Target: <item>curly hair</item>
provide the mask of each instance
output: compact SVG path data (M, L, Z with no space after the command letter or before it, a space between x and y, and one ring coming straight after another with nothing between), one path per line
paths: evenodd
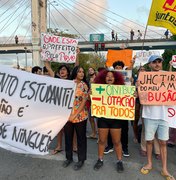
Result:
M124 79L123 75L119 72L115 71L111 71L107 69L103 69L105 70L100 71L95 78L94 83L99 84L106 84L106 77L108 72L112 72L114 76L115 79L114 84L117 85L124 85Z
M115 61L112 66L113 66L114 70L116 66L121 66L122 68L123 69L125 65L123 61Z

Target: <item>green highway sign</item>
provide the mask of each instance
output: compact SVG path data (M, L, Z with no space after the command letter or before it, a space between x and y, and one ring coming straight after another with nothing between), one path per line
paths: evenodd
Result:
M90 42L104 42L104 34L90 34Z

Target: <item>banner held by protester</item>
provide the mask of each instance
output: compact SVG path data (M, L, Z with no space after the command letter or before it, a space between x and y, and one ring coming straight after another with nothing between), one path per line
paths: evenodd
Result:
M153 0L147 24L149 25L161 27L165 27L165 28L170 30L172 34L176 34L176 1L172 0Z
M3 66L0 66L0 115L1 116L0 123L0 147L19 153L36 154L44 155L48 153L48 147L51 141L63 127L67 121L72 109L75 91L75 82L67 80L56 79L49 77L33 74L26 72Z

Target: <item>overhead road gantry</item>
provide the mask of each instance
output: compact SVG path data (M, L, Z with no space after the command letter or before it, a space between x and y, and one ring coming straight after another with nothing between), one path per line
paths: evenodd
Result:
M78 45L81 51L82 52L86 52L95 51L95 43L101 44L102 43L104 44L104 48L103 51L107 51L109 49L119 50L124 48L136 50L140 50L161 49L176 49L176 42L175 40L161 39L147 39L145 40L132 40L134 41L128 40L109 41L101 42L89 42L87 41L83 42L79 42L79 44ZM31 53L35 50L35 51L38 50L39 52L39 47L38 49L33 49L32 43L24 43L22 44L0 44L0 54L20 53ZM102 51L101 47L99 50ZM142 47L143 45L143 49Z

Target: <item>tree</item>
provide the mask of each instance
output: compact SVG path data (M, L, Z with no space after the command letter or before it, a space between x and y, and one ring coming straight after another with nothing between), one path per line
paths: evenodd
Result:
M85 71L88 72L89 67L91 67L97 70L100 67L105 67L105 63L104 56L102 53L96 54L98 53L81 53L79 56L79 62L80 66L84 67Z
M172 35L171 38L172 40L176 40L176 35Z
M48 32L52 33L53 35L66 37L73 38L78 38L79 36L75 34L68 34L67 32L63 31L58 31L57 27L56 29L50 28L48 28L47 31ZM68 30L67 29L67 31L68 31Z

